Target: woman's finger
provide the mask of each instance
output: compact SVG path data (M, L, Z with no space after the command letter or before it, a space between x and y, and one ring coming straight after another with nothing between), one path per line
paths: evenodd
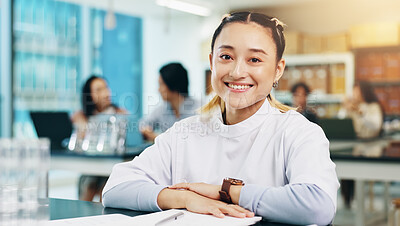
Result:
M230 205L238 211L246 214L246 217L254 217L255 215L254 213L238 205Z
M225 205L221 208L221 210L222 212L229 215L233 217L244 218L246 217L246 213L240 211L236 209L235 205L231 204L227 204Z
M209 212L211 214L215 216L216 217L220 218L224 218L225 216L223 212L218 207L214 206L215 207L210 207Z
M168 188L177 189L189 189L190 185L190 183L180 183L173 185Z

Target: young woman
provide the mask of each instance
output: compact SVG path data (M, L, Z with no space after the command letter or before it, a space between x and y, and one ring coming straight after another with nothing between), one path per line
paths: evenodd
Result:
M374 138L379 136L382 130L384 115L382 109L371 85L367 82L359 82L354 85L353 90L353 97L345 100L343 104L345 110L344 114L352 118L354 127L357 137L362 138Z
M201 115L191 117L174 124L174 126L156 138L155 143L131 162L122 163L115 166L103 192L103 204L107 207L115 207L149 211L155 211L173 208L185 208L190 211L222 217L226 214L236 217L251 217L255 214L272 221L302 224L327 224L331 222L335 214L338 183L334 164L329 157L329 143L320 127L310 122L297 112L275 101L270 94L272 88L283 74L285 62L282 56L285 45L283 33L283 26L279 20L258 13L238 12L225 17L215 32L211 43L210 66L212 73L212 86L217 95L209 104L204 107Z
M81 98L82 110L75 113L72 117L72 121L78 131L78 137L83 138L87 129L88 120L91 116L101 114L127 114L128 112L124 109L120 108L115 105L111 103L111 93L106 81L103 78L93 75L86 81L82 89L82 96ZM94 176L88 176L84 175L80 177L79 184L79 199L87 201L92 201L95 195L101 195L102 188L103 188L108 177Z
M358 138L365 139L369 139L378 137L381 133L384 119L384 115L383 111L375 94L373 88L368 82L359 82L354 85L353 90L353 94L352 98L345 99L343 106L340 113L342 117L350 117L353 122L354 129ZM354 180L341 180L341 192L344 202L346 208L350 209L354 194Z
M170 63L161 67L159 79L159 92L164 102L164 103L157 108L149 115L140 121L141 126L140 130L143 136L146 140L154 142L155 137L169 128L176 122L180 120L196 114L196 110L200 107L200 103L189 96L188 87L189 83L187 70L179 63Z
M302 82L299 82L292 86L291 91L292 94L293 106L296 107L298 112L300 113L310 121L314 123L318 124L318 118L317 114L313 111L313 109L308 108L307 103L307 98L311 91L307 84Z

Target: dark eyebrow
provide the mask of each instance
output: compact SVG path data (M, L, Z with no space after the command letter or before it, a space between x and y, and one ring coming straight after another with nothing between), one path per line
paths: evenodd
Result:
M262 53L263 54L268 55L264 50L260 49L257 49L254 48L250 49L250 51L258 53Z
M222 46L218 47L218 49L224 49L222 48L229 49L235 49L231 46L229 45L220 45Z
M268 55L265 51L261 49L252 48L250 49L249 50L249 51L259 53L261 53L265 55ZM233 50L235 48L229 45L222 45L217 49L229 49Z

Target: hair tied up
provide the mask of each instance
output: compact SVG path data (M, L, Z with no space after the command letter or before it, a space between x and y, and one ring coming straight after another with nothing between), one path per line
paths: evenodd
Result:
M222 21L231 16L231 14L224 14L222 17L221 21Z
M283 23L283 22L278 19L274 17L274 18L269 19L274 22L275 22L275 26L281 26L282 28L287 26L287 25Z

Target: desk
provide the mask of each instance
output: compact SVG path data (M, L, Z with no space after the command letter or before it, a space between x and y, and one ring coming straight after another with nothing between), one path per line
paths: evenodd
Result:
M82 174L97 176L104 176L108 177L110 174L114 165L121 162L132 160L136 156L140 154L143 150L151 145L150 143L146 143L135 147L128 148L126 153L122 154L93 154L81 153L73 152L68 150L58 151L52 151L51 155L50 170L63 170L75 172Z
M400 158L390 157L382 155L382 151L375 149L367 149L373 146L383 147L389 143L391 139L384 139L369 142L353 141L337 141L331 142L331 158L336 164L336 170L339 178L344 179L352 179L356 180L356 191L355 191L357 206L362 208L357 209L356 221L357 225L365 226L364 199L364 187L365 181L375 180L378 181L400 181L400 173ZM113 166L117 163L130 160L142 152L147 146L137 147L136 151L129 152L124 155L92 155L73 153L54 153L51 157L51 169L66 170L77 172L83 174L103 176L109 176Z
M148 213L147 212L143 212L121 209L105 208L99 203L83 201L73 200L56 199L50 198L49 202L50 206L50 220L63 219L78 217L91 216L98 215L111 214L118 213L130 216L136 216ZM261 221L254 225L261 226L294 226L288 224L274 223L265 221Z
M356 181L355 188L355 199L357 206L355 222L357 226L363 226L367 223L365 219L364 204L365 196L364 191L365 181L382 181L386 182L395 181L400 181L400 157L392 157L385 155L384 149L393 139L379 139L381 140L369 141L332 141L330 147L332 160L336 163L336 171L339 178L344 179L352 179ZM388 187L386 187L385 192L386 202L388 202L389 193L388 192ZM385 214L388 212L386 205Z

